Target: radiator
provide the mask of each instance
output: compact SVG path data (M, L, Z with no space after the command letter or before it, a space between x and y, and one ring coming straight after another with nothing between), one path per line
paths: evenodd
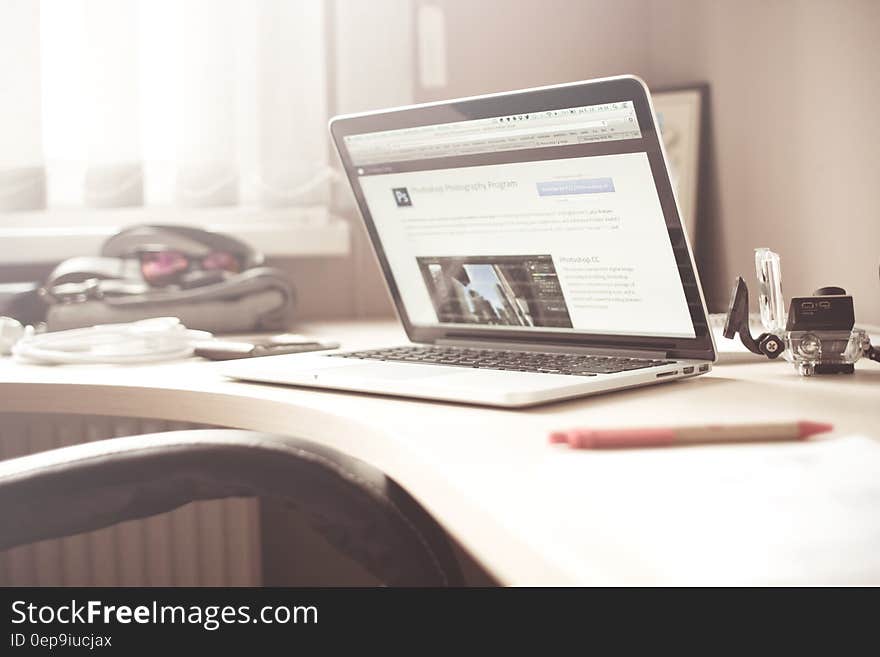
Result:
M192 503L173 511L142 520L131 521L108 528L55 540L49 540L0 552L0 586L260 586L261 579L259 521L258 502L252 499L231 499ZM5 459L77 443L129 435L205 427L197 425L156 420L53 414L15 414L0 414L0 458Z

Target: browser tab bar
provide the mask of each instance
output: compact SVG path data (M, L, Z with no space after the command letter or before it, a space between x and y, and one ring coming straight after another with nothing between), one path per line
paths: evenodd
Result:
M550 110L537 112L346 136L344 140L353 164L359 166L497 152L641 138L642 134L632 101Z

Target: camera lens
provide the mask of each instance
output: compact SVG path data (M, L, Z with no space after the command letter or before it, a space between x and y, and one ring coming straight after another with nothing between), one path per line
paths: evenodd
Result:
M806 358L815 358L819 356L821 352L821 341L816 335L809 333L802 337L798 344L797 350L800 355Z

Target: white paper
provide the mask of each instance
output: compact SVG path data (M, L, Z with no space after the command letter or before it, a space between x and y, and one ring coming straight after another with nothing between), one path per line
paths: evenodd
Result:
M735 445L612 451L559 451L541 465L543 498L554 497L566 501L567 514L546 514L547 532L557 532L570 568L582 561L586 572L602 572L609 581L621 583L724 584L880 584L880 443L869 438L855 436L807 442L757 446ZM579 513L571 513L571 499L578 500Z

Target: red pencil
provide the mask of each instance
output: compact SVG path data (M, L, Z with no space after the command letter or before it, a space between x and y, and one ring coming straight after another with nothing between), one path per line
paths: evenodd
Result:
M549 437L551 443L567 443L571 448L600 449L681 446L702 444L791 441L804 440L816 434L832 431L832 425L818 422L801 421L783 423L691 426L655 428L605 429L577 429L554 432Z

